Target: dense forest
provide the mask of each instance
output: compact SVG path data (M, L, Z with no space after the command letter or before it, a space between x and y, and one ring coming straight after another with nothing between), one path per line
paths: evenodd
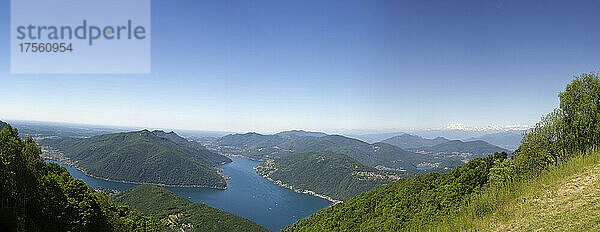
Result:
M233 232L240 231L268 231L267 229L251 221L236 215L225 212L200 203L193 203L161 187L147 184L149 185L139 185L120 194L115 197L115 202L126 205L146 215L157 218L172 228L178 231L182 230L191 232L196 231L200 232L209 231L221 231L225 232L229 231Z
M600 141L600 79L596 73L577 75L559 96L560 107L542 118L533 129L526 133L519 148L509 157L504 153L498 153L486 158L478 158L445 174L433 173L399 181L362 194L348 201L320 211L306 219L302 219L293 225L286 227L285 231L320 231L324 230L339 231L392 231L434 228L442 222L452 220L458 215L464 215L464 210L469 209L466 217L478 217L482 215L491 214L503 204L495 198L498 189L505 189L514 184L537 176L575 157L586 156L588 150L598 145ZM493 196L484 204L475 204L480 196Z
M31 138L23 140L19 137L17 129L7 125L0 133L0 197L0 231L163 231L169 229L164 227L155 219L144 216L123 206L117 205L104 194L93 190L80 180L72 178L68 171L57 164L44 162L40 157L40 150Z
M100 135L89 138L72 138L46 139L39 141L43 145L53 147L62 151L65 157L70 159L72 165L84 170L87 174L111 180L141 183L151 183L168 185L201 186L219 188L226 188L226 183L223 177L219 174L214 165L232 161L228 158L211 152L200 145L189 142L173 133L165 133L161 131L151 132L147 130Z
M380 171L374 168L362 164L352 158L342 154L327 152L319 152L317 153L303 153L291 155L263 162L262 164L255 168L259 174L273 181L278 181L299 191L309 190L322 195L328 196L336 200L347 200L361 193L384 185L392 182L402 174Z

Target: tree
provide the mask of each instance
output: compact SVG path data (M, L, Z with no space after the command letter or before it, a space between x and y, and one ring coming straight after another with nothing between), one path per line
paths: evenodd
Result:
M566 131L568 143L565 144L570 151L581 151L592 145L600 143L600 81L598 73L585 73L578 76L574 76L574 80L566 87L565 91L559 94L560 102L560 107L564 116L564 123Z

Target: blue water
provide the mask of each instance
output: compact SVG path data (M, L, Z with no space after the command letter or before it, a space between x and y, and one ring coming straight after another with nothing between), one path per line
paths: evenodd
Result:
M166 187L171 191L194 202L202 203L243 217L253 221L271 230L279 230L328 206L330 202L324 199L305 194L300 194L288 189L280 187L258 175L252 168L260 163L243 158L232 157L233 162L219 166L231 179L227 181L228 189L224 190L205 188L194 188ZM72 167L65 166L72 176L82 180L91 187L100 187L124 191L136 185L134 184L114 182L91 177Z

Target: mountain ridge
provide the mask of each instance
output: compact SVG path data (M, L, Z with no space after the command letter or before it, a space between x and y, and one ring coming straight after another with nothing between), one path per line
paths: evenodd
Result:
M295 136L290 138L276 135L263 135L255 133L229 135L217 140L219 145L224 146L233 146L241 148L245 154L251 158L259 160L275 158L297 153L331 151L329 152L341 153L349 156L364 164L371 166L375 166L380 165L396 169L416 170L416 166L408 161L421 155L387 144L370 144L360 140L346 137L341 135L328 135L320 137L308 136Z

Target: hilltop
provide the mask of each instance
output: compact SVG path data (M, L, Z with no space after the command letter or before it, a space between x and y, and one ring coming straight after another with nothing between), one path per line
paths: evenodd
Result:
M415 149L425 147L429 147L433 146L450 141L448 139L441 137L437 137L433 139L427 139L419 136L408 134L403 134L386 139L380 142L390 144L399 147L403 149Z
M214 166L232 161L228 158L214 153L207 150L200 145L189 142L173 133L165 133L161 131L151 132L147 130L139 131L100 135L89 138L65 138L40 140L41 144L61 150L70 161L71 165L78 167L90 175L111 180L141 183L152 183L164 185L185 186L201 186L219 188L226 188L226 183L224 179L216 170Z
M285 131L277 133L276 135L281 136L287 136L291 137L295 136L302 137L306 136L319 137L327 136L327 134L322 132L313 132L301 130L293 130L289 131Z
M362 164L352 158L342 154L327 152L310 152L291 155L264 162L255 168L259 174L270 180L300 192L311 191L317 194L327 196L336 200L347 200L363 192L382 186L399 178L396 174L388 172L380 171L376 169Z
M161 222L178 231L185 231L189 232L202 231L249 231L268 231L267 229L249 220L233 214L222 211L200 203L193 203L188 200L173 193L159 186L146 184L147 185L139 185L115 196L115 202L125 205L140 212L145 215L160 219Z

